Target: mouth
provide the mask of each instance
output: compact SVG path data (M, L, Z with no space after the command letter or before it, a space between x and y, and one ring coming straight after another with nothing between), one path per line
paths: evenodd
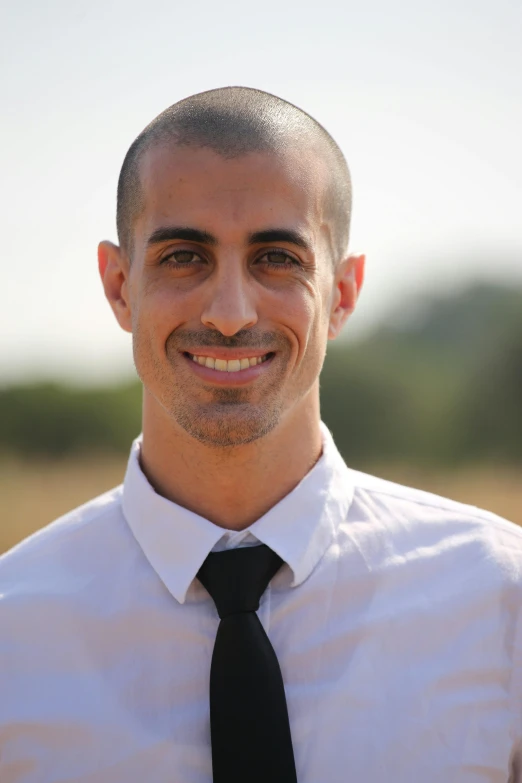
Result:
M274 356L274 352L269 352L261 356L247 356L240 358L225 359L208 356L204 354L192 354L188 352L184 352L185 356L200 366L223 373L235 373L247 370L262 364L270 360Z
M225 352L220 350L221 356L209 356L204 353L195 353L183 352L183 357L194 374L202 381L212 386L233 387L242 387L251 384L268 371L276 354L275 352L268 352L262 355L246 355L244 351L242 356L238 356L238 351L233 352L237 355L229 359L222 358ZM219 353L214 349L210 349L209 353Z

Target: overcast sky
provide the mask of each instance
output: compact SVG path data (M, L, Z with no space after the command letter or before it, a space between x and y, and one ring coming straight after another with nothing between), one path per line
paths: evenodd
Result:
M345 331L358 335L394 308L401 308L427 292L452 290L476 279L522 280L522 106L520 84L522 69L522 3L518 0L439 0L438 4L410 0L386 0L240 3L92 0L88 3L71 0L4 0L0 5L0 199L2 302L0 313L0 377L5 381L31 376L109 379L132 368L130 336L120 331L104 298L96 267L96 245L101 238L115 239L115 193L119 169L128 146L145 125L168 105L194 92L234 83L265 89L301 106L327 127L343 149L353 174L354 200L351 249L367 252L368 274L358 310Z

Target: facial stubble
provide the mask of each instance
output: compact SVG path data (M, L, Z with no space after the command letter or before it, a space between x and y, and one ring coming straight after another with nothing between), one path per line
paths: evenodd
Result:
M199 333L185 333L181 336L174 332L166 342L166 354L173 372L170 378L171 393L167 397L168 412L185 432L206 446L222 449L249 444L271 432L279 422L284 409L284 388L285 368L291 353L289 342L281 335L273 333L259 335L243 332L227 338L211 332ZM270 380L261 384L253 382L252 386L239 388L217 387L199 382L193 377L189 379L190 369L181 364L187 360L182 356L182 350L202 353L204 345L227 348L249 348L274 352L275 356L267 370ZM194 390L194 384L198 385L199 389Z

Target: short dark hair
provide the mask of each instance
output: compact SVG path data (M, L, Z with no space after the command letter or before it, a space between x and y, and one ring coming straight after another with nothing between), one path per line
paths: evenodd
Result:
M289 147L304 144L325 160L330 181L326 193L326 212L333 225L336 262L347 252L351 211L351 177L343 153L328 132L312 117L296 106L274 95L255 89L243 87L225 87L193 95L176 103L157 116L138 136L127 151L119 176L117 199L117 229L120 245L130 256L132 252L133 223L143 208L143 194L139 169L141 158L145 151L157 144L170 143L183 146L208 147L226 158L235 158L251 152L280 152Z

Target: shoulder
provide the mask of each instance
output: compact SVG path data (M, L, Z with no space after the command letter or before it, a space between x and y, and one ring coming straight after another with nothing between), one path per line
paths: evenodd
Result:
M514 580L522 586L522 528L512 522L486 510L421 490L405 486L357 471L349 470L354 488L354 496L350 518L361 520L366 529L379 530L383 544L390 552L428 562L430 558L456 565L482 566L484 570L500 571L508 581Z
M367 502L368 506L391 514L400 512L408 518L415 520L435 518L448 521L453 520L457 523L492 527L501 531L522 545L522 528L512 522L484 509L468 504L463 503L432 493L393 482L355 470L349 470L355 489L355 498L361 503Z
M17 597L66 590L80 579L86 577L95 565L101 565L107 553L114 549L118 533L125 524L121 508L122 487L118 486L67 513L19 543L0 557L0 606Z
M134 556L133 538L121 510L122 487L116 487L64 515L23 541L0 557L0 693L0 735L6 724L34 725L40 722L42 705L66 703L68 687L79 687L75 672L83 671L83 683L97 645L110 634L112 619L128 583L128 575L125 571Z
M80 659L83 635L93 632L121 602L129 581L129 570L136 561L136 543L122 513L121 504L122 487L116 487L61 517L23 541L0 557L0 692L10 679L17 694L21 693L29 672L59 669L66 656L73 660Z

